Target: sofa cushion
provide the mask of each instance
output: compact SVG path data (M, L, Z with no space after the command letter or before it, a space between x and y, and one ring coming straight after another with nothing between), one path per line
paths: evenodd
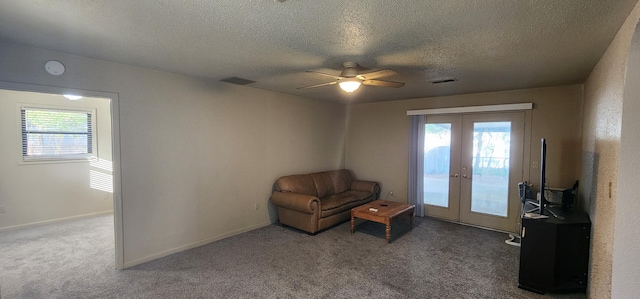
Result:
M315 173L310 174L313 178L318 195L316 195L320 198L333 195L335 194L335 190L334 185L329 172L321 172Z
M349 191L337 194L320 199L321 213L322 218L337 214L344 211L352 208L370 200L372 195L370 192L356 191Z
M304 175L295 175L285 176L278 179L275 187L277 191L286 192L292 192L315 196L319 196L318 195L314 181L311 175L306 174Z
M351 171L344 169L340 170L330 171L328 173L334 185L335 194L338 194L350 190L351 186Z

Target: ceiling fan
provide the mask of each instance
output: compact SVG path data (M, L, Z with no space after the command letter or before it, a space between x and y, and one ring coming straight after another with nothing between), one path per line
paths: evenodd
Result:
M406 84L402 82L398 82L381 80L376 79L399 74L397 71L389 69L384 69L360 74L357 68L358 64L354 62L344 62L343 65L344 68L339 76L332 75L315 71L308 71L306 72L333 78L336 81L297 88L302 89L313 88L338 84L342 90L350 93L358 89L361 85L399 88Z

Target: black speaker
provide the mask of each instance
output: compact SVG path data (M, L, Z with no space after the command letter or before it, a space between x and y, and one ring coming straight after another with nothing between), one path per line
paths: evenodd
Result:
M576 181L572 187L572 189L569 189L563 190L562 195L562 208L563 210L567 210L572 208L574 203L577 191L579 185L579 181L577 179Z
M531 184L530 186L527 181L523 181L525 182L520 182L518 183L519 193L519 197L522 203L524 203L529 199L533 199L531 188Z
M562 209L565 210L569 209L573 206L575 195L573 190L571 189L567 189L562 191Z

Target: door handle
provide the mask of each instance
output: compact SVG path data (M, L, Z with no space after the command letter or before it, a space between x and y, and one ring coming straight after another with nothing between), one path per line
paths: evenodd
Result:
M468 174L463 174L462 177L466 179L471 179L471 176L466 175Z
M459 174L455 173L457 174L453 174L449 176L454 177L456 178L459 177Z

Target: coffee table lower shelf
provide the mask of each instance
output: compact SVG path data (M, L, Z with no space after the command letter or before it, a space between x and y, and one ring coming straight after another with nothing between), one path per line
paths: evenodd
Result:
M413 228L415 212L415 205L404 204L385 200L377 200L351 209L351 233L355 233L355 218L359 218L387 225L386 226L385 234L387 243L390 243L391 235L391 223L396 216L407 215L410 217L410 227Z

